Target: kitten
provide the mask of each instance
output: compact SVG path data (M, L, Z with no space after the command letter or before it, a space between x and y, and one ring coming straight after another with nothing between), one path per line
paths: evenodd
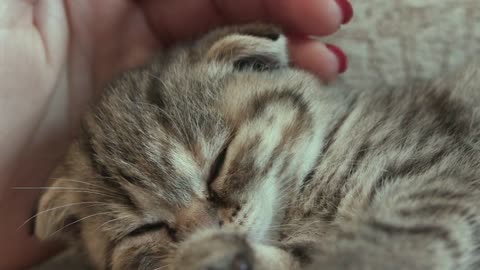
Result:
M124 74L111 84L101 100L84 119L81 136L71 147L65 161L52 176L52 188L42 196L35 232L41 239L62 238L83 249L97 269L253 270L334 269L348 270L413 269L457 270L480 269L480 251L480 70L472 68L455 76L436 81L410 83L404 87L384 87L360 91L333 89L320 84L314 76L289 66L285 37L274 26L250 25L216 30L199 39L164 52L150 64Z

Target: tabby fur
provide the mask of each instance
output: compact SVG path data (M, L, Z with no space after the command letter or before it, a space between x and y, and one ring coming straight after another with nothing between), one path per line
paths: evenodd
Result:
M150 64L125 73L109 85L102 98L85 118L79 138L73 144L64 162L52 176L51 188L40 200L35 232L41 239L62 238L84 251L96 269L249 270L291 270L296 269L355 270L472 270L480 268L480 70L474 66L452 75L425 82L410 82L398 87L382 86L375 89L338 89L324 85L312 75L289 65L286 39L277 28L266 25L249 25L218 29L196 40L160 53Z

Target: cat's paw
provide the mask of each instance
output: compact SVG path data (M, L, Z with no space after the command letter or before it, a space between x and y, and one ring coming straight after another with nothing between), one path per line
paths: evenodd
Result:
M179 249L174 264L173 269L178 270L254 270L254 256L252 248L243 235L233 232L228 232L219 231L215 232L206 232L196 235L182 245Z

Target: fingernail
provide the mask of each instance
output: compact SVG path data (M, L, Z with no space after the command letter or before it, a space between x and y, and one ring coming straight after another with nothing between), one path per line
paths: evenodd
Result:
M339 74L343 73L347 70L348 66L348 59L346 55L343 51L343 50L336 46L331 44L326 44L326 46L336 57L338 61L338 72Z
M336 1L340 8L342 12L342 24L346 24L347 23L352 19L353 15L353 8L351 4L348 0L336 0Z

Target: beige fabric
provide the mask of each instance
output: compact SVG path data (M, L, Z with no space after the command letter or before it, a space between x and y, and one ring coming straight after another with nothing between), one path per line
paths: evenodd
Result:
M344 48L350 59L350 68L339 82L351 87L370 87L383 82L391 84L401 82L413 77L420 78L430 77L459 66L472 58L480 56L480 1L476 0L352 0L355 10L355 16L352 22L331 38L325 39L340 45Z
M353 21L334 36L325 40L338 44L344 48L350 59L350 67L348 71L337 83L342 87L372 87L382 82L392 84L404 81L414 77L429 77L454 68L480 55L480 0L352 0L355 10L355 16ZM34 270L72 269L87 269L71 256L62 256Z

